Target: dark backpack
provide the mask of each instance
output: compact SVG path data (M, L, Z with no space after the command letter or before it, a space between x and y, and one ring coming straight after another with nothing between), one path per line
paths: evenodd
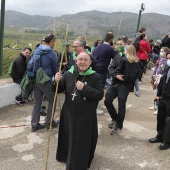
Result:
M29 61L27 65L27 73L29 77L35 77L36 76L36 72L39 68L41 64L40 61L40 55L34 54L33 55Z

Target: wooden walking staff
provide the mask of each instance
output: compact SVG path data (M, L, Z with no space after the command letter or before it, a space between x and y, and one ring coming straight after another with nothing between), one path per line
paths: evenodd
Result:
M56 23L56 17L54 17L54 35L56 38L57 40L57 23L56 25L57 21ZM60 112L55 116L53 120L55 120L61 113L61 108L60 95L58 95L58 103L59 101L58 105L59 103ZM58 49L57 48L57 43L55 43L54 48L54 49L57 54ZM56 107L55 106L55 108L56 108Z
M56 38L57 41L57 29L56 22L56 18L54 16L54 35ZM54 50L57 50L57 43L55 43L54 48Z
M59 113L52 119L55 120L58 116L59 118L59 116L61 113L61 107L60 94L58 94L58 98L56 99L58 99L59 109L60 110Z
M49 131L48 141L47 150L46 161L45 170L49 169L48 168L48 164L49 150L50 139L52 126L53 118L55 110L57 95L59 81L56 81L56 89L54 97L53 104L51 119ZM65 40L62 47L62 54L59 68L59 72L61 72L61 68L63 59L64 53L66 46L66 40L68 35L69 25L68 23L66 31L66 36L65 34L64 40Z

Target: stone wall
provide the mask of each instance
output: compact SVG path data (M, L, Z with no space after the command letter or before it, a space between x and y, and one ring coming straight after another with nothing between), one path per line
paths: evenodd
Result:
M0 107L2 107L13 104L17 103L15 101L15 97L20 94L21 90L19 85L15 83L14 84L11 78L7 78L9 79L0 79Z

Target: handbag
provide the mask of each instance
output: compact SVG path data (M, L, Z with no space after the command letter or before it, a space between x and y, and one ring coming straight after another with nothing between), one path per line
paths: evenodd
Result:
M154 85L155 84L157 87L161 79L161 77L164 75L158 74L155 79Z

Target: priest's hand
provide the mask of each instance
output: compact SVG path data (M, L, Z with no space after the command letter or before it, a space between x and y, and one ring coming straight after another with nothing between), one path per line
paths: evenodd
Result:
M84 83L78 80L76 84L76 85L77 90L80 90L80 92L83 88L84 87Z
M55 80L58 81L62 78L61 72L57 72L55 76Z

